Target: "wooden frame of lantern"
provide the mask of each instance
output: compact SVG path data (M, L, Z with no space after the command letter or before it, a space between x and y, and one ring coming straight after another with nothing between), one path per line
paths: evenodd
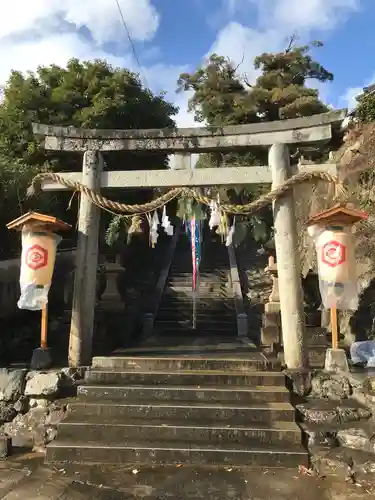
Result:
M342 265L342 272L348 279L354 271L348 268L351 258L354 259L354 254L350 257L349 252L354 252L354 247L349 248L340 239L344 233L345 229L350 228L356 223L362 220L367 220L369 214L341 204L337 204L331 208L317 214L309 219L307 225L309 226L321 226L326 231L330 238L323 245L321 249L320 264L323 261L327 269L331 268L333 276L339 265ZM330 309L332 340L332 348L337 350L339 344L337 320L337 299L335 305L334 303ZM331 291L334 302L336 296L336 286L332 286ZM339 282L336 276L334 282ZM330 263L330 255L333 256Z
M39 271L36 280L38 281L37 285L50 285L52 278L55 263L56 253L56 245L49 242L53 234L71 229L71 225L52 216L43 214L36 212L29 212L6 224L7 229L19 231L26 229L30 230L32 241L30 241L31 245L26 251L23 248L21 259L21 273L22 271L22 260L27 261L31 259L31 265L27 264L31 271L35 273ZM41 326L41 334L40 347L43 351L48 349L48 309L47 305L42 309ZM50 255L51 259L47 260Z

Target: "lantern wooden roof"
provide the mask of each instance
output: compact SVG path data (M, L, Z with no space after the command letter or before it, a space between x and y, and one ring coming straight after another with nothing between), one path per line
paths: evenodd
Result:
M8 223L6 227L9 229L12 229L20 231L26 225L34 226L32 228L53 232L70 230L72 226L68 224L63 221L56 218L52 216L43 214L36 212L29 212L23 215L16 219Z
M328 223L335 224L352 225L361 220L368 220L368 213L357 210L341 204L338 204L327 210L321 212L312 217L308 221L309 226L317 224L326 224Z

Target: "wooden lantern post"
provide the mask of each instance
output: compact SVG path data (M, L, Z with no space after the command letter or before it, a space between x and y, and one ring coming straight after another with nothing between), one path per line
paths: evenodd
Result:
M72 228L70 225L54 217L36 212L29 212L8 223L6 227L10 230L22 231L28 233L27 238L23 244L21 259L21 279L30 279L30 282L41 287L50 285L54 268L56 252L56 246L55 234L61 231L66 231ZM41 320L40 351L48 351L48 308L47 304L42 307Z
M341 299L339 290L345 290L345 286L351 285L354 291L357 280L355 261L355 250L352 238L352 227L355 223L368 218L368 214L338 203L333 207L320 213L309 219L308 223L308 227L317 226L319 234L316 241L319 277L323 302L325 302L325 306L330 309L330 315L332 338L332 350L339 350L339 339L337 317L337 310ZM325 295L325 301L323 295Z

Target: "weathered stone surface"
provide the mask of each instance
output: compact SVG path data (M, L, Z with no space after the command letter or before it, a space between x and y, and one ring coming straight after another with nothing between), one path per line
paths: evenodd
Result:
M339 422L344 423L353 422L362 420L366 420L371 418L372 414L371 410L365 407L359 405L357 406L354 405L352 406L349 405L345 406L341 404L337 407L337 411Z
M53 404L49 407L49 411L46 417L45 421L45 425L50 426L57 426L65 417L67 413L66 410L66 405L61 405Z
M339 373L344 372L349 374L349 366L348 361L345 350L341 349L336 349L328 348L326 352L325 363L325 370L327 371Z
M13 404L14 408L17 412L18 413L25 413L28 411L29 407L29 401L27 397L23 396L22 396Z
M0 401L16 401L22 394L25 384L26 370L10 370L2 368L0 371Z
M296 407L302 419L305 423L320 424L343 424L356 421L369 419L372 415L371 410L361 405L354 400L345 400L338 404L337 402L330 400L310 399L306 402L298 405Z
M8 436L12 437L13 446L19 447L32 448L36 451L43 451L46 445L56 437L58 423L66 416L66 409L64 405L51 404L49 408L32 408L24 415L18 414L12 422L4 424L3 430Z
M289 382L290 387L294 393L300 396L306 396L310 394L312 385L312 376L311 371L307 370L285 370L284 372Z
M347 377L347 378L352 388L353 392L360 393L367 389L368 387L368 377L366 373L360 372L352 372L344 375Z
M306 404L297 404L297 409L302 416L304 422L315 424L332 424L338 422L337 412L335 408L328 408L310 407Z
M347 378L341 375L335 374L330 374L322 372L312 378L312 389L311 393L316 397L325 398L333 400L338 400L347 399L352 393L352 389L350 384Z
M47 397L56 396L59 392L61 381L61 372L52 372L45 373L30 372L27 377L27 381L25 391L25 395L32 396L36 396Z
M44 422L47 411L46 409L33 408L24 415L18 414L12 422L4 425L3 429L6 434L12 437L13 446L18 447L32 448L34 443L34 432L40 422Z
M366 404L367 405L372 409L373 413L375 413L375 392L373 391L369 392L365 392L364 397Z
M320 475L325 476L334 473L339 475L345 479L348 477L348 473L351 469L353 465L353 461L351 457L350 453L346 453L341 449L334 449L328 450L326 449L316 448L311 450L311 462L312 466Z
M87 369L87 367L82 367L76 368L66 367L61 370L62 375L63 373L63 378L62 382L65 383L70 383L65 380L66 378L70 381L74 382L78 380L83 380Z
M30 408L47 408L50 402L48 399L44 398L30 398L29 403Z
M328 450L329 449L315 448L311 450L311 462L313 467L323 476L329 475L333 473L339 476L344 480L354 475L355 479L366 477L375 474L375 454L345 447L341 447Z
M369 436L365 429L358 427L353 427L355 428L350 428L339 430L337 434L337 439L339 443L343 446L350 448L366 451L372 451L371 441Z
M16 417L17 413L17 412L14 407L4 402L0 402L0 422L2 423L6 422L10 422Z
M327 427L323 425L307 425L303 424L302 427L304 433L307 439L307 445L309 449L315 446L328 447L330 448L338 445L337 436L337 430L332 427Z

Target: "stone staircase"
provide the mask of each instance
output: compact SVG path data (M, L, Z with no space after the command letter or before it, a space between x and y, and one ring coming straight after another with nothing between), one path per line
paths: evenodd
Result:
M78 397L70 403L68 417L60 424L57 439L48 446L46 459L48 463L115 464L122 467L139 465L150 466L182 465L187 466L295 466L307 463L308 455L301 445L301 431L295 421L295 410L290 402L290 395L285 386L285 377L280 371L274 371L261 354L240 346L231 356L217 352L215 356L186 354L179 357L126 356L94 357L92 369L86 373L86 382L78 387Z
M131 467L178 466L295 466L308 463L308 455L303 447L301 430L295 420L295 410L290 401L290 394L285 385L285 377L279 370L281 365L270 363L265 356L238 337L234 301L231 288L228 284L230 274L227 248L210 235L206 236L203 246L196 329L192 328L191 255L188 240L183 234L179 239L166 288L158 311L153 336L136 348L117 352L113 357L94 357L91 370L86 372L85 382L78 387L78 397L69 403L70 413L60 425L57 439L48 446L46 460L50 463L59 464L76 463L90 465Z
M202 259L200 269L200 277L199 290L196 305L196 330L192 326L193 309L191 259L191 251L186 235L182 234L179 239L171 267L167 285L161 302L155 324L155 336L172 337L179 339L183 337L217 336L228 337L235 337L237 333L235 306L231 289L228 283L229 277L229 261L227 248L217 239L212 239L211 235L207 235L203 242Z
M123 343L122 347L126 347L129 345L128 340L135 336L141 329L143 316L147 309L148 302L153 293L162 267L165 263L165 255L167 254L171 238L162 233L157 246L153 249L144 244L140 249L128 258L132 265L127 265L120 287L122 297L125 307L126 322L123 322L122 329L122 337Z

